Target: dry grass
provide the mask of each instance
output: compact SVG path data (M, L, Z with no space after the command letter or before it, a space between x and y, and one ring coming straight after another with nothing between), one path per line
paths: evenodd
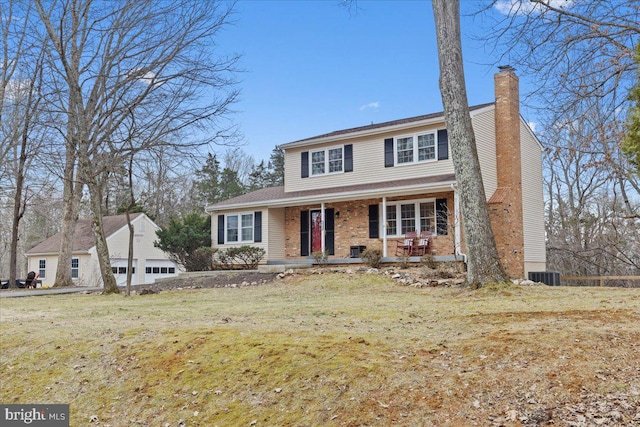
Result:
M640 291L636 289L495 286L475 291L448 289L418 289L398 286L382 275L327 274L309 276L299 275L259 287L192 290L133 297L84 295L0 299L0 400L4 403L71 403L71 426L178 426L181 420L187 426L455 426L588 425L589 420L604 420L606 425L640 425ZM587 411L598 406L602 414Z

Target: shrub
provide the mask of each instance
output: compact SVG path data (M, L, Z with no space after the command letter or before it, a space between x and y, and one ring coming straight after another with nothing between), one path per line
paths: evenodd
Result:
M361 253L360 258L367 264L373 268L378 268L380 265L382 257L382 251L379 249L366 249Z
M233 268L233 258L228 254L228 250L222 249L217 252L213 260L213 270L225 270Z
M171 260L182 266L188 271L198 271L201 267L201 258L194 253L201 247L211 247L211 218L209 215L203 216L197 213L193 213L180 218L171 217L168 227L157 231L156 232L158 240L154 242L154 246L165 252Z
M266 251L262 248L245 245L238 247L231 247L217 252L214 261L214 265L215 269L232 269L236 268L245 269L255 269L259 263L264 257Z
M404 254L397 257L400 267L404 269L409 267L410 256L405 254Z
M316 251L318 252L314 252L310 255L314 258L315 261L318 265L322 265L326 264L328 259L328 255L326 251Z
M433 255L429 253L430 254L426 254L421 257L421 262L427 267L431 269L435 269L438 267L438 263L434 260L434 256Z
M209 271L214 269L213 257L218 249L204 246L195 250L189 257L189 263L191 270L189 271Z
M259 263L263 258L266 252L263 248L256 247L250 246L243 246L236 248L230 248L235 250L233 256L236 261L241 261L243 264L245 269L255 269Z

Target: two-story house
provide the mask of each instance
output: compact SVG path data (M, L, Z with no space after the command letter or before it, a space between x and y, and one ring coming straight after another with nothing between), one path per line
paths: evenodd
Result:
M263 189L209 206L205 209L212 217L212 241L215 248L224 248L237 245L254 245L266 249L266 263L292 262L308 259L313 252L325 251L333 262L353 257L353 247L379 248L388 260L394 259L396 243L406 232L426 230L433 233L431 249L435 259L465 259L465 247L457 184L443 112L333 132L281 145L285 152L285 186ZM530 271L544 271L546 263L542 181L542 146L519 114L519 79L510 67L503 67L495 76L495 102L470 107L485 190L498 250L507 271L513 277L524 277Z

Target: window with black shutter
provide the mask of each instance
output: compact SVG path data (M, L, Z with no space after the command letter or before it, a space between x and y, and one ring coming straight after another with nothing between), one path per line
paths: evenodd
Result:
M309 237L310 239L309 230L309 210L304 210L300 212L300 256L309 256L309 248L310 244Z
M302 152L301 155L301 178L305 178L309 177L309 152Z
M438 138L438 160L445 160L449 158L448 149L448 134L447 129L438 130L437 136Z
M368 206L369 216L368 220L369 222L369 238L379 238L379 204L374 204Z
M224 235L225 229L224 222L225 216L223 215L218 215L218 220L217 229L218 233L217 242L220 245L224 244Z
M262 211L255 211L254 214L254 242L262 242Z

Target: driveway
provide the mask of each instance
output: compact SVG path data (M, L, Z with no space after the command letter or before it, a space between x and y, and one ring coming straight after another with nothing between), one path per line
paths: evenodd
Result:
M0 290L0 298L24 297L29 296L37 296L57 294L63 294L87 292L98 292L102 291L102 287L72 287L68 288L56 288L42 289L38 288L34 289L16 289Z

